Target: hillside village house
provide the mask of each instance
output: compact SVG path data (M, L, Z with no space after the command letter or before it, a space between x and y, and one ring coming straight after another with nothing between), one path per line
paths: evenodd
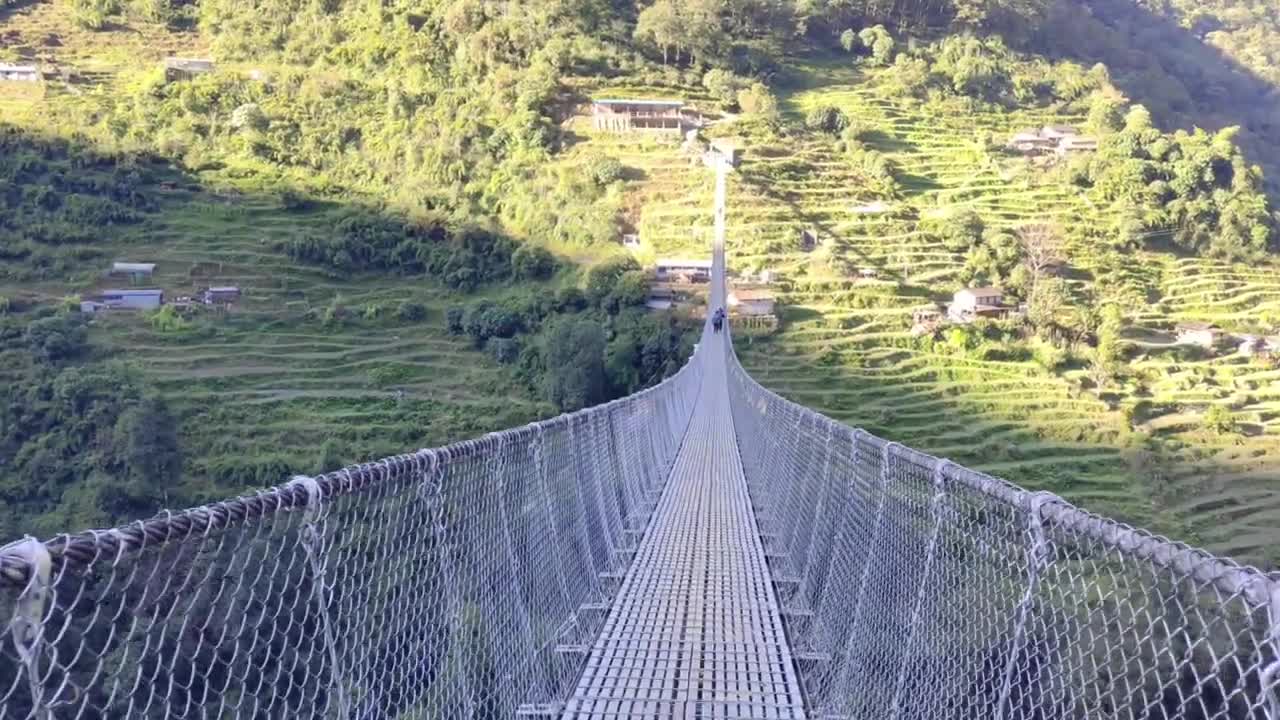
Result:
M712 260L674 259L659 259L656 264L655 275L656 279L661 282L703 283L709 282L712 265Z
M965 288L955 293L952 301L948 307L948 318L954 322L963 323L968 323L980 317L996 319L1006 316L1010 309L1003 304L1003 294L1000 289L992 287Z
M1184 322L1177 325L1175 329L1178 344L1189 345L1195 345L1211 349L1223 338L1223 329L1213 323L1197 322Z
M1085 152L1094 152L1098 150L1098 140L1092 137L1076 136L1063 138L1057 145L1056 152L1060 157L1064 157L1070 154Z
M0 64L0 80L16 82L38 82L40 79L40 74L38 68L34 65L24 65Z
M81 303L81 312L92 313L107 309L118 309L147 310L158 309L163 303L163 289L109 289Z
M214 70L215 64L211 59L197 58L181 58L171 57L164 60L165 80L170 82L191 79L199 75L210 73Z
M621 236L621 242L624 247L635 249L640 247L641 243L639 234L633 233L626 233Z
M1076 128L1064 125L1048 125L1038 130L1028 130L1014 134L1005 146L1024 155L1035 155L1056 154L1061 157L1076 153L1096 151L1098 147L1097 138L1081 135Z
M149 278L154 274L156 263L151 263L114 262L112 267L111 274L118 276L122 275L130 277L134 282L138 282L144 279Z
M211 287L205 290L202 295L202 302L207 305L226 304L230 304L239 299L241 292L239 288L234 286L224 286L220 287Z
M616 132L642 131L679 134L699 124L695 119L686 115L683 101L677 100L606 99L597 99L592 102L593 125L596 130Z
M731 290L727 297L727 305L729 309L743 316L753 317L764 316L772 316L775 312L775 295L767 289L749 288Z

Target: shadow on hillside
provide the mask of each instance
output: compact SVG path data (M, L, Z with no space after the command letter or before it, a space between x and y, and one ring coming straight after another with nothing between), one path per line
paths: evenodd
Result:
M829 237L841 242L848 252L857 258L860 264L877 269L883 278L890 279L901 285L906 285L906 277L896 271L881 266L852 244L850 240L841 235L831 224L806 212L790 193L781 192L774 189L768 177L752 173L744 168L738 171L743 182L759 193L788 207L800 223L816 229L820 237Z
M923 192L943 189L943 186L934 179L930 177L922 175L900 172L897 177L902 187L908 191L917 192Z
M1090 64L1102 61L1110 69L1113 82L1133 101L1145 105L1159 124L1167 129L1196 126L1214 130L1234 125L1243 128L1240 139L1249 160L1267 169L1269 190L1280 190L1280 89L1203 40L1213 26L1203 25L1194 32L1135 4L1121 0L1088 3L1083 0L1059 0L1036 32L1032 47L1046 50L1051 56Z
M910 152L918 149L917 145L894 134L878 129L865 132L860 135L860 139L869 147L880 152Z

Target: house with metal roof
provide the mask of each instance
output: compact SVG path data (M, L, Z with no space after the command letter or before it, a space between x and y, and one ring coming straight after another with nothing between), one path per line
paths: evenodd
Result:
M606 99L593 99L592 106L593 125L596 130L618 132L643 131L665 133L680 133L698 124L695 118L686 113L684 101L671 99Z

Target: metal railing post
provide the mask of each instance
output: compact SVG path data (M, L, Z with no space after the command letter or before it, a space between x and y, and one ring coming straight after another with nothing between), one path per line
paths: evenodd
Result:
M20 672L26 676L32 707L30 717L36 720L52 720L52 712L44 697L44 681L40 667L44 643L44 622L52 590L51 586L52 560L46 546L31 535L0 548L0 555L18 556L28 568L28 580L17 600L10 626L13 643L21 665Z
M295 476L289 484L302 489L306 495L301 531L301 541L312 575L312 599L316 603L324 642L330 663L330 681L338 703L341 716L345 718L351 715L350 702L343 679L337 646L329 616L329 597L326 585L326 575L321 523L324 519L324 508L321 488L315 478L307 476Z
M997 705L996 720L1004 720L1006 716L1006 705L1011 693L1018 657L1022 649L1026 635L1026 627L1034 600L1034 595L1041 573L1048 566L1047 551L1047 541L1044 534L1042 512L1044 504L1053 498L1049 493L1035 493L1031 498L1028 511L1028 530L1031 544L1026 553L1028 566L1026 590L1018 605L1014 632L1010 644L1010 654L1005 663Z
M899 715L902 696L905 685L907 665L910 658L909 650L919 624L919 616L925 597L927 587L935 557L939 537L943 521L942 509L946 499L945 476L945 467L951 464L948 460L940 459L936 462L933 475L934 493L930 504L933 525L920 580L903 644L904 651L895 685L894 694L889 713L890 720L895 720Z
M888 441L881 450L881 462L879 482L880 496L877 506L874 525L866 546L866 550L861 569L854 602L851 609L852 620L847 638L843 644L841 660L843 664L836 682L837 688L844 686L848 681L852 665L850 656L863 615L863 606L872 565L872 554L880 537L888 501L890 474L889 466L898 443ZM858 441L864 431L856 428L853 432L856 458Z
M1267 694L1269 711L1268 720L1280 720L1280 583L1273 583L1270 589L1269 604L1269 620L1270 640L1273 656L1273 662L1262 671L1260 681L1261 692Z

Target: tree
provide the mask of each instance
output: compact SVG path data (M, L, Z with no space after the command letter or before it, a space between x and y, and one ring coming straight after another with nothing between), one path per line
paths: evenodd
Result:
M604 363L605 341L604 331L600 324L587 318L565 318L556 323L545 336L542 349L543 363L546 371L542 381L543 395L565 413L602 402L605 395L605 376Z
M860 40L857 33L852 29L845 29L841 34L839 39L841 47L847 52L852 52L859 47Z
M858 33L859 44L868 51L874 64L884 66L892 64L895 43L892 37L883 25L876 25L872 27L865 28Z
M1017 230L1017 239L1021 246L1023 260L1030 274L1030 281L1033 287L1051 270L1063 263L1061 230L1053 225L1045 223L1035 223L1021 226Z
M835 135L841 133L848 124L848 118L840 109L829 105L822 105L814 107L806 116L805 124L810 129Z
M1049 277L1032 286L1028 296L1027 318L1038 329L1043 331L1055 325L1059 312L1069 301L1069 290L1064 280L1056 277Z
M778 108L777 101L764 83L756 82L747 88L738 92L738 104L742 111L748 115L767 120L774 120L778 115Z
M426 306L419 302L413 301L402 301L397 309L397 316L401 321L410 322L419 322L425 319L427 315L427 310Z
M1123 327L1123 316L1119 306L1111 303L1102 308L1098 333L1097 354L1099 363L1110 370L1114 371L1120 359L1121 355L1119 346L1120 334Z
M1232 412L1225 405L1216 404L1209 406L1203 417L1203 426L1206 430L1220 435L1234 432L1236 428L1236 422Z
M641 269L635 259L629 256L619 256L601 263L591 268L587 273L585 293L588 302L599 307L604 305L606 300L616 289L624 273Z
M737 94L742 83L730 72L723 69L715 68L706 72L702 79L702 84L714 98L726 107L737 105Z
M123 476L146 486L152 486L178 476L182 464L175 422L164 403L156 397L147 397L137 404L122 411L116 422L114 430L114 442L123 465Z
M463 333L465 328L466 308L461 306L452 306L446 310L446 328L449 333L455 335L459 335Z
M982 241L985 224L979 215L973 210L966 209L949 214L941 223L938 229L938 234L946 248L955 252L965 252Z
M1124 121L1124 99L1106 91L1095 91L1091 99L1086 124L1088 128L1097 133L1109 133L1120 129Z
M172 18L173 10L171 0L130 0L129 4L132 11L144 19L156 23L166 23Z
M601 155L593 155L586 160L586 170L589 177L599 186L603 187L623 178L625 170L624 166L617 158Z
M556 271L557 262L554 256L543 247L526 242L519 247L512 256L512 272L517 279L540 280L548 278Z
M661 51L663 64L668 64L670 51L675 48L678 60L679 43L684 31L678 7L672 0L658 0L654 4L642 10L637 18L634 36L637 40L650 43Z
M42 318L29 323L25 331L27 345L36 357L46 363L59 364L77 357L87 348L87 333L83 323L76 316L67 315Z
M84 29L93 30L100 30L106 27L108 16L120 12L119 0L70 0L73 22Z
M269 120L258 104L254 103L247 103L237 107L232 113L230 120L231 127L242 130L264 131L269 125Z

